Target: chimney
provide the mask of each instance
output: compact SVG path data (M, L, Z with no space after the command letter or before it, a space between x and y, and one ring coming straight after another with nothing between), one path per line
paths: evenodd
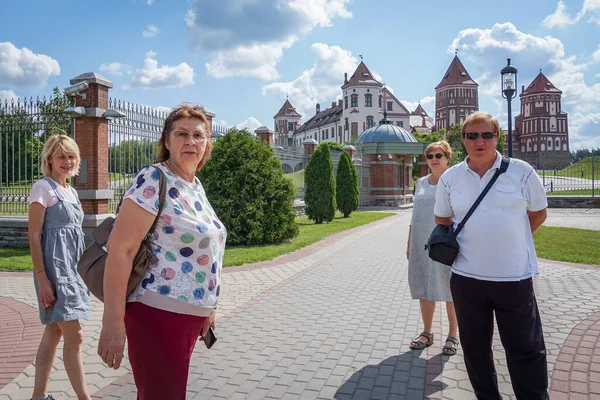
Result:
M317 115L320 111L320 105L318 102L316 105L316 113Z
M332 108L336 107L336 102L334 101L332 101Z
M339 99L338 101L338 105L341 106L343 106L343 99Z
M522 85L522 89L521 93L525 92L524 91L524 85Z
M344 84L347 84L348 83L347 74L345 71L344 76Z

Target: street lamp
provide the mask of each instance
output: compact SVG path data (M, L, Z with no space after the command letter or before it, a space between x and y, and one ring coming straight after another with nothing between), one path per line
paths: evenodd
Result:
M512 157L513 144L512 141L512 126L511 103L512 99L516 97L517 91L517 69L511 65L511 59L507 57L507 65L501 71L502 93L503 98L507 99L508 107L508 156Z

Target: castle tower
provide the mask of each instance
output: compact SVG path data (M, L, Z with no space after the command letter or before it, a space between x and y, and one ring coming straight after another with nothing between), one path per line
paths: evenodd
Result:
M471 77L456 54L452 61L440 83L435 88L436 93L435 108L435 129L437 130L450 127L457 124L462 124L469 114L479 110L478 103L478 84Z
M555 87L541 71L527 88L522 87L522 91L520 95L521 107L520 113L515 119L515 131L517 142L518 158L528 162L537 169L561 169L569 165L570 158L568 128L568 114L562 111L561 102L562 91Z
M373 127L378 119L379 108L378 104L383 84L376 79L362 60L352 75L349 80L346 73L344 75L344 84L341 86L343 98L343 110L341 120L341 125L342 131L341 144L356 139L364 130Z
M281 146L292 146L293 140L293 134L300 125L302 115L300 115L287 98L279 111L274 117L274 132L275 130L274 144Z

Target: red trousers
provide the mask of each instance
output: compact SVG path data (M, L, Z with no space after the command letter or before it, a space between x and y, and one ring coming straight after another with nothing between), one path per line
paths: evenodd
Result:
M154 308L138 302L127 303L125 317L125 322L128 345L128 354L138 392L138 400L168 399L179 400L185 400L189 368L191 356L198 339L206 317L201 317L174 313Z

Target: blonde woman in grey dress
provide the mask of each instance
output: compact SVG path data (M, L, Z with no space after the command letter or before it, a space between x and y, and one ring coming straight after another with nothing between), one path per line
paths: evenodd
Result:
M83 212L76 190L68 184L68 179L78 173L80 161L79 149L75 141L66 135L56 135L49 138L45 144L42 153L42 170L45 177L34 183L30 193L29 224L29 240L31 256L34 268L34 283L39 304L40 321L45 326L43 336L36 355L34 386L31 400L50 400L55 399L47 391L48 381L59 340L63 339L63 361L65 370L76 395L79 400L87 400L91 399L87 389L81 354L83 335L79 320L89 318L91 314L89 291L76 271L77 261L85 249L84 234L82 230Z
M410 349L421 349L431 346L435 340L431 329L437 301L445 301L449 321L449 332L442 350L444 355L456 355L458 345L457 332L458 326L450 289L450 268L430 259L424 247L430 234L435 226L434 215L433 211L438 180L443 173L448 169L452 151L446 140L430 144L424 151L431 174L418 179L414 196L414 204L410 227L406 256L409 261L408 279L412 298L419 299L421 314L424 326L423 332L410 343Z

